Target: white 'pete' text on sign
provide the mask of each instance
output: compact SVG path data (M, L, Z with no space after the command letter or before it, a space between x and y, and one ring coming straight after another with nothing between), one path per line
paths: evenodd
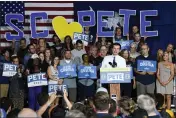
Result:
M40 73L39 74L29 75L28 78L28 82L35 81L44 80L47 79L43 76L45 76L45 73L41 73L43 74Z
M89 35L84 34L80 33L74 33L74 38L73 39L87 41L88 43L89 39Z
M2 70L7 71L12 71L17 70L17 65L9 64L5 64L4 62L4 69Z
M120 80L123 81L124 79L124 73L108 73L107 77L108 75L108 81L116 80Z
M28 81L28 87L32 87L39 86L47 85L48 84L47 80L45 76L45 73L38 73L34 74L28 75L28 79L27 77Z
M53 93L57 92L57 90L59 90L63 92L64 92L65 89L67 92L67 85L63 85L53 84L49 84L48 87L48 94L51 95Z
M10 77L14 76L17 72L17 65L12 64L8 63L4 63L3 66L3 71L2 76L9 77Z
M49 91L53 91L62 90L66 90L67 88L67 86L65 85L49 85Z

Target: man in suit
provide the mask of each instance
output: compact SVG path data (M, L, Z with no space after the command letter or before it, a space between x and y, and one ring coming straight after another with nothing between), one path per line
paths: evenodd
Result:
M126 67L126 63L125 59L120 56L119 57L119 53L121 49L121 45L119 43L115 43L113 44L112 53L114 54L106 56L105 56L103 60L101 68L124 68ZM120 84L110 84L110 95L115 94L119 100L120 96Z
M68 92L70 101L75 102L76 102L77 93L77 89L76 78L65 78L63 82L63 85L67 85L68 89ZM60 65L62 66L67 65L74 65L72 64L78 65L80 62L81 64L80 59L81 58L74 58L74 60L70 57L72 57L71 50L66 50L64 54L64 59L60 61Z

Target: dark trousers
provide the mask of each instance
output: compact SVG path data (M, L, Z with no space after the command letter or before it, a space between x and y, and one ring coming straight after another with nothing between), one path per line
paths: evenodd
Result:
M40 87L30 87L28 93L28 100L29 108L30 108L36 111L37 110L39 109L39 105L37 101L37 97L40 92L41 94L42 88L43 87L38 86Z
M84 100L84 99L89 97L93 97L95 93L95 84L93 83L92 85L88 86L83 85L82 83L78 82L77 87L78 85L78 100L80 101Z
M71 102L76 102L77 98L77 88L68 88L68 97Z
M121 96L127 96L131 98L132 88L132 83L122 83L120 84Z

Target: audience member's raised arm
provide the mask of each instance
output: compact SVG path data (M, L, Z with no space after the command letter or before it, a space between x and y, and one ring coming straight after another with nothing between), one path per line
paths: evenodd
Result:
M69 101L67 97L68 95L65 89L64 92L63 96L65 101L67 105L69 110L71 110L72 106L71 102Z
M49 106L50 106L52 102L53 104L53 102L56 98L57 97L55 93L51 94L50 98L48 100L37 112L38 116L42 116L42 115L46 110L48 107Z

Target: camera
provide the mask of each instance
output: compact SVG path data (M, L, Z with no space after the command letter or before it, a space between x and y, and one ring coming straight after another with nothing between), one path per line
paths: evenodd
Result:
M63 91L58 89L56 92L56 95L59 96L63 96Z
M113 68L117 67L117 63L115 62L111 63L113 62L109 62L109 65L113 66L111 67Z

